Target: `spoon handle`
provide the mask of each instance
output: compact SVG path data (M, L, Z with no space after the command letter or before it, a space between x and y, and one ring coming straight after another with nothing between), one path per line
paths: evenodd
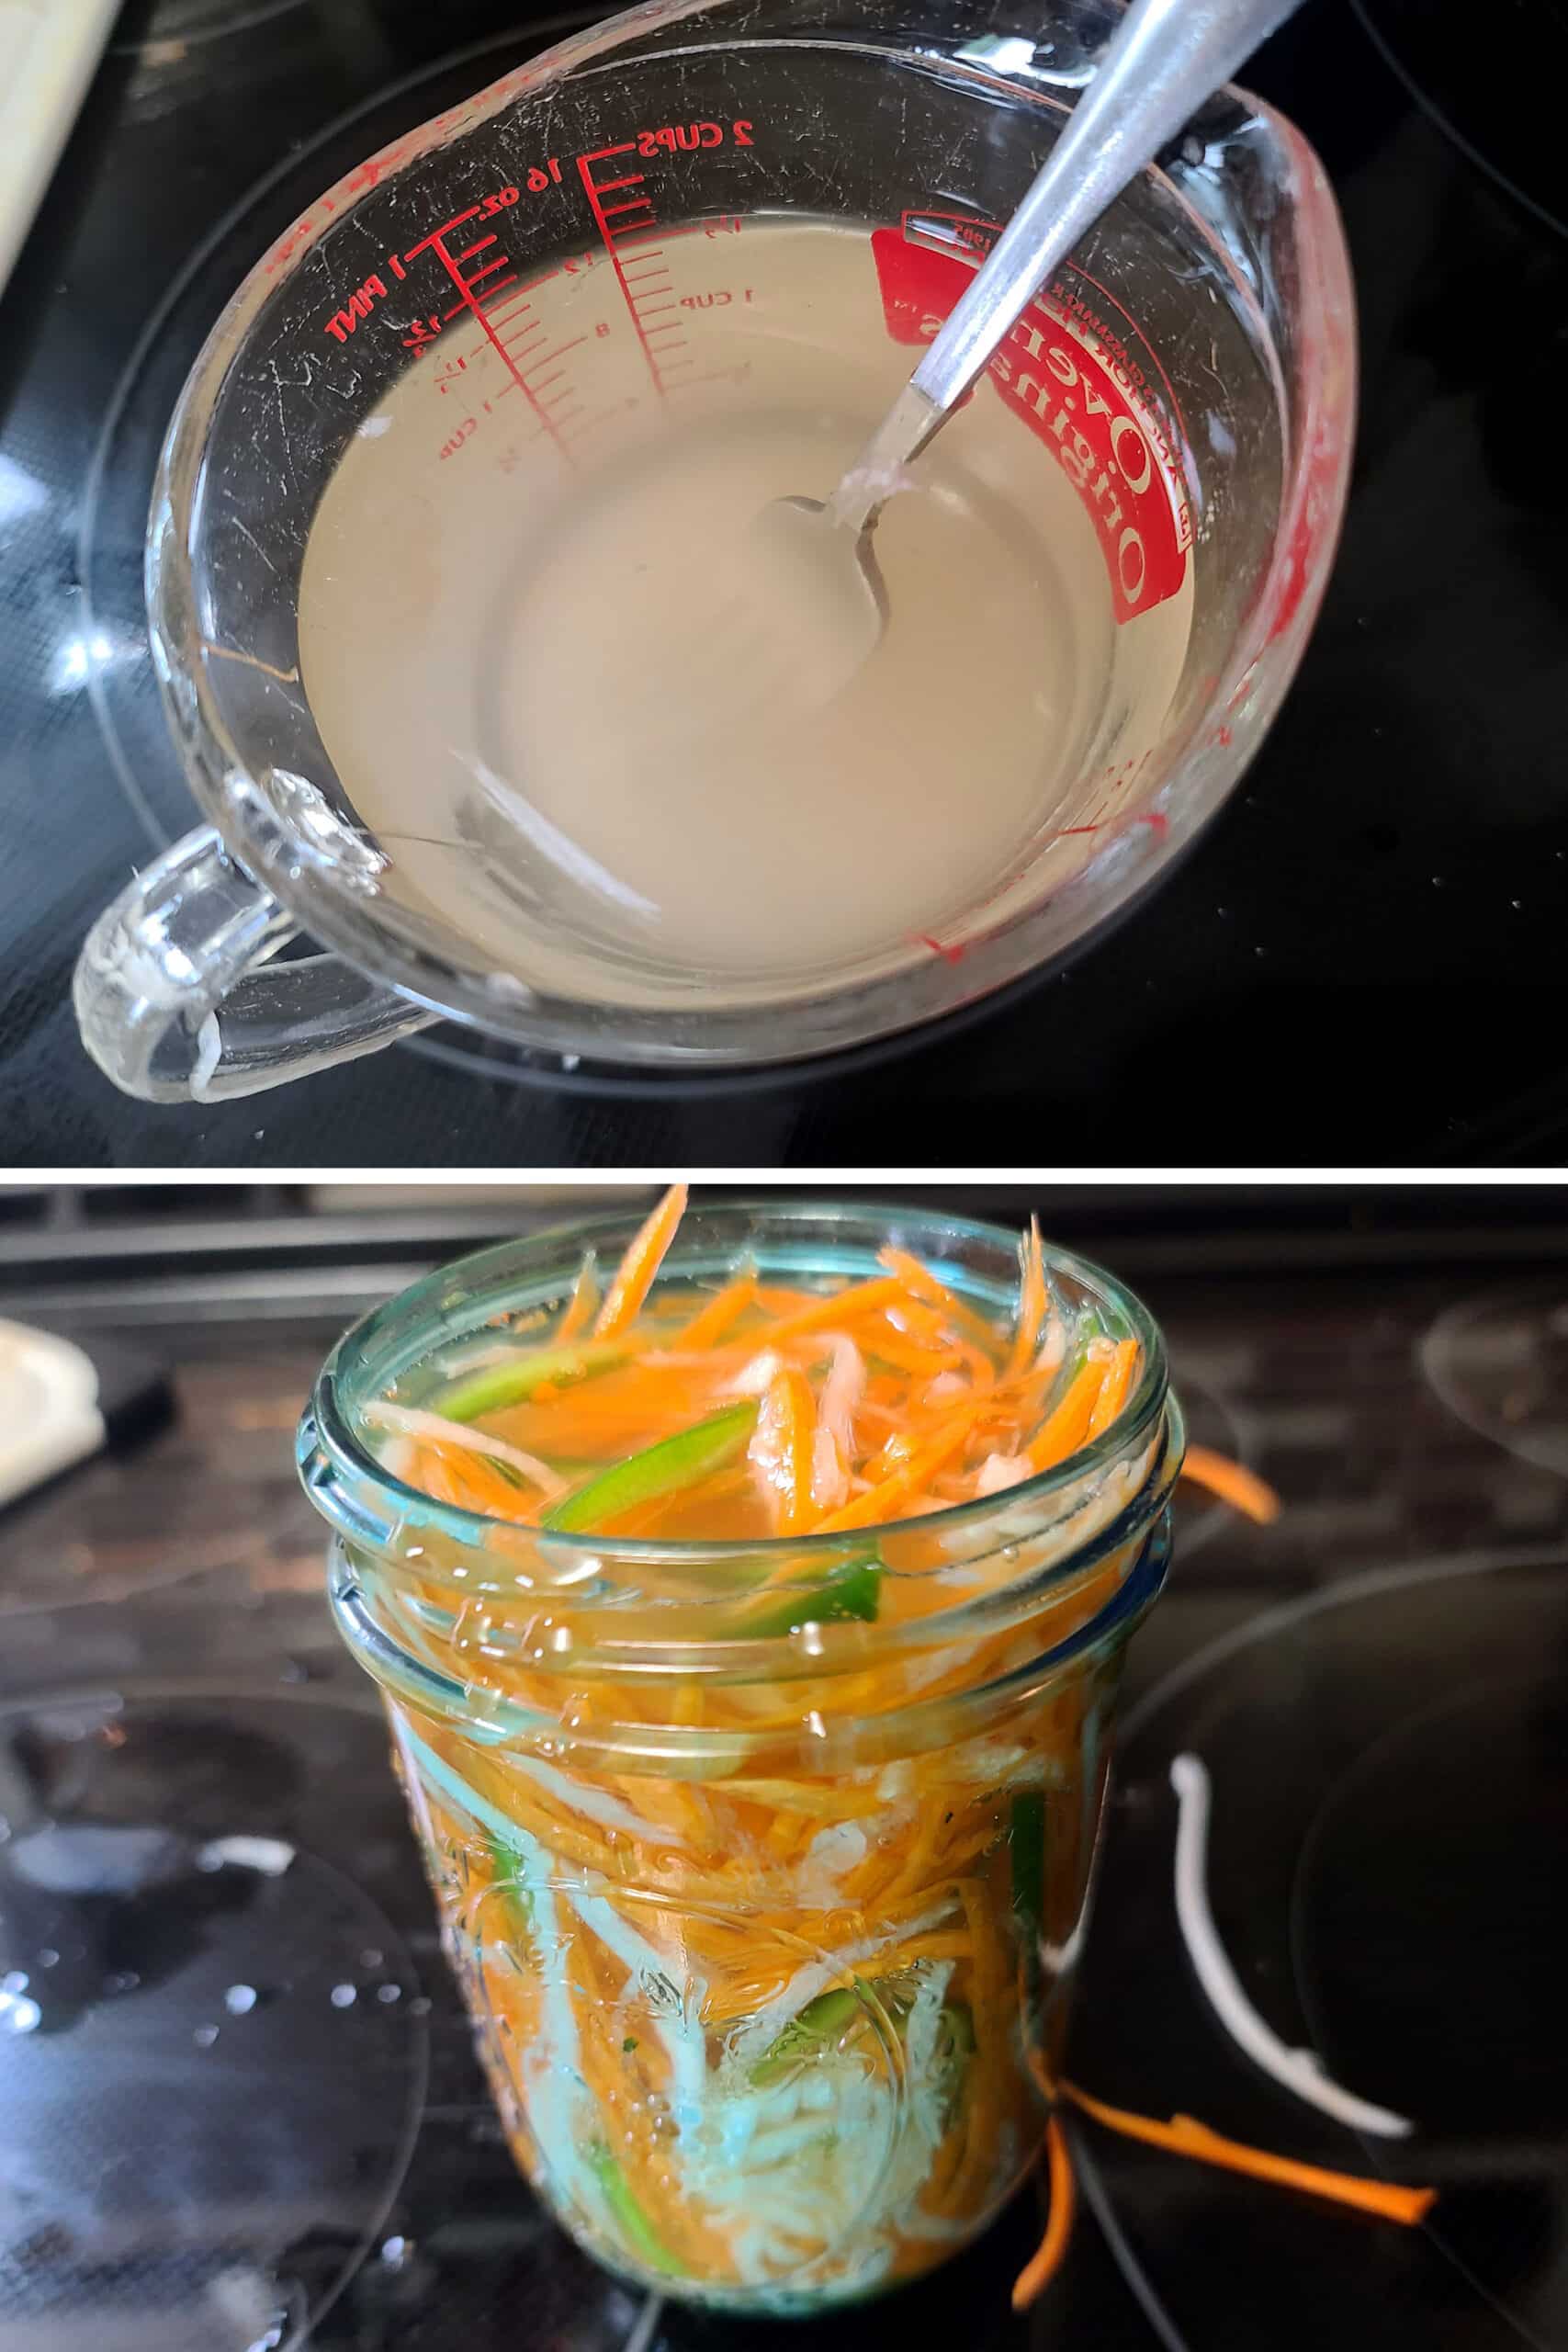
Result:
M865 526L892 488L899 469L916 455L990 357L1028 304L1117 195L1298 4L1298 0L1134 0L1036 178L847 481L830 503L836 521Z

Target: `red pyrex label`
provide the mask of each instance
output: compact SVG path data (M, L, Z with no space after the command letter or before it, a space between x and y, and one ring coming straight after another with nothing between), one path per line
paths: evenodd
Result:
M1157 429L1080 330L1044 299L1037 297L989 363L988 372L1004 403L1055 453L1092 522L1106 562L1116 621L1122 624L1175 595L1184 582L1191 532L1190 511ZM881 229L871 238L888 333L898 343L919 346L932 340L974 275L971 267L948 254L908 241L901 230ZM981 224L953 221L960 233Z

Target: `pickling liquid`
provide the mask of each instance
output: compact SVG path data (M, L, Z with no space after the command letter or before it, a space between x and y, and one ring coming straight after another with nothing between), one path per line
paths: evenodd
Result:
M315 720L349 797L389 863L381 886L439 938L455 934L502 976L612 1002L673 1002L694 987L739 1003L891 969L960 938L976 908L1026 902L1081 865L1115 786L1150 755L1179 684L1190 621L1192 580L1134 619L1122 618L1078 469L985 378L884 510L874 536L887 620L870 657L826 703L811 690L812 613L779 615L779 582L747 570L766 560L749 526L773 498L827 498L919 357L887 332L870 231L784 217L750 220L724 242L698 233L666 246L671 316L691 352L652 373L602 255L578 257L532 298L558 345L570 347L564 390L535 411L470 319L413 364L351 442L314 517L300 589L300 662Z

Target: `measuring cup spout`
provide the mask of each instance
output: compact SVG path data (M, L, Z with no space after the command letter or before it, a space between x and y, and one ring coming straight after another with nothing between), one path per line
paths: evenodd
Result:
M73 1006L84 1043L96 1063L121 1091L149 1102L213 1102L249 1095L370 1052L429 1024L437 1016L395 990L372 981L337 956L321 953L278 965L273 960L297 933L288 913L229 854L215 829L203 827L184 837L140 874L94 923L79 955L73 979Z

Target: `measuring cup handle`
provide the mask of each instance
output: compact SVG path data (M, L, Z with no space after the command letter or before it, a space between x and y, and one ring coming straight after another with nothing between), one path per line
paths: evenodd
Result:
M94 923L80 952L73 980L73 1004L83 1041L95 1062L122 1091L146 1101L209 1102L252 1094L377 1049L438 1017L327 953L278 964L271 961L298 932L283 908L231 859L215 830L204 827L185 836L140 874Z

